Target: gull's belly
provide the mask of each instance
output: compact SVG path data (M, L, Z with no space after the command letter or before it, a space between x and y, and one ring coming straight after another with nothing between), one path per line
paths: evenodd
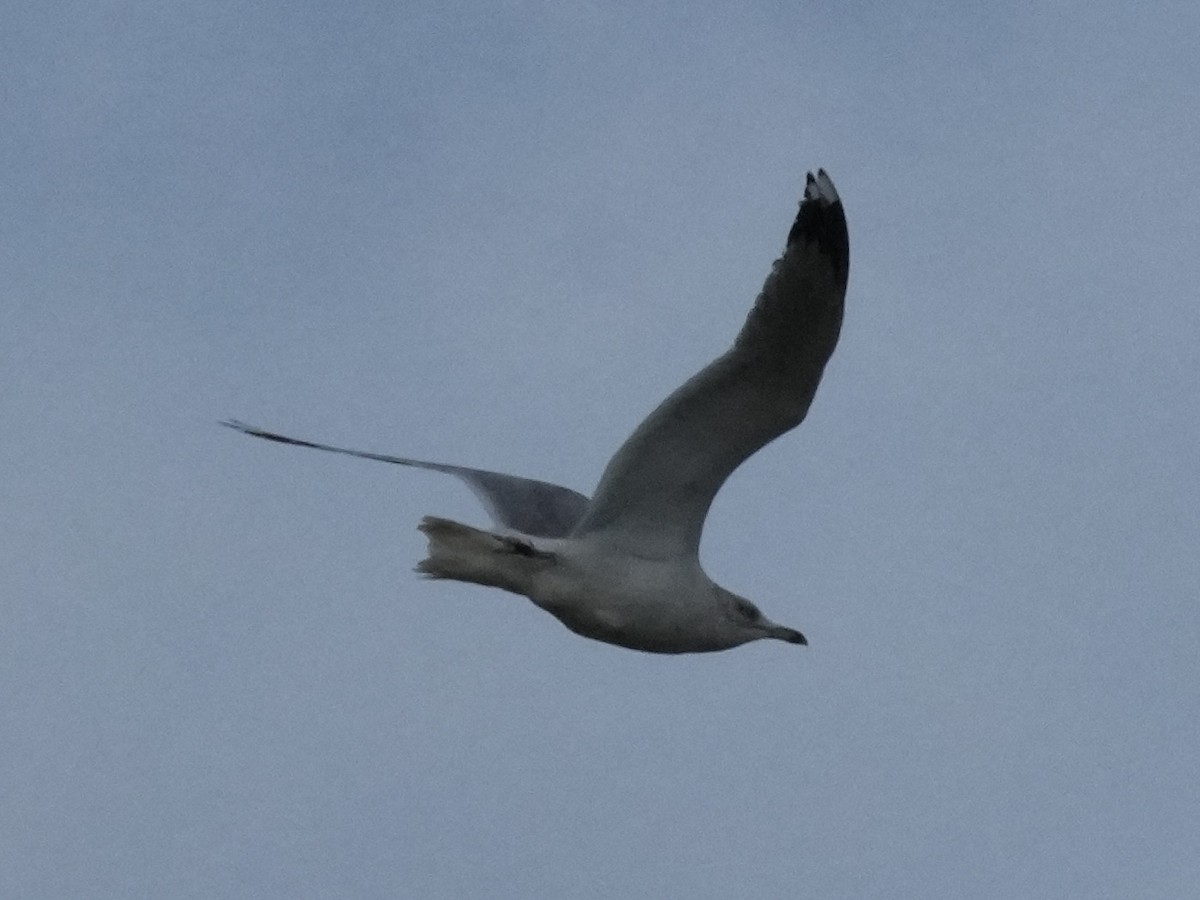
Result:
M648 652L675 653L722 649L727 645L716 639L711 626L716 610L710 606L711 584L698 568L637 559L602 560L599 565L567 558L538 577L529 596L540 607L553 615L575 633L601 641Z

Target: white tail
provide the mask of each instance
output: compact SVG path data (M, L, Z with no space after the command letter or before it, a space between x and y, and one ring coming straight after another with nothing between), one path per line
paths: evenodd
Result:
M428 578L454 580L501 588L519 594L528 594L531 575L553 559L552 555L537 550L530 544L518 538L498 535L442 518L425 516L417 528L428 537L428 557L417 564L416 571Z

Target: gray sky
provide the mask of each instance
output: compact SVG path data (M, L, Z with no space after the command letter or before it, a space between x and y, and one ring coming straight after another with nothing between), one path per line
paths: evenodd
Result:
M1185 898L1200 884L1200 485L1198 408L1200 9L1196 4L657 4L170 4L101 2L5 5L0 40L0 264L4 299L0 321L0 896L25 898L458 897ZM455 480L255 442L215 426L226 415L310 438L526 474L590 491L609 455L646 411L730 342L785 237L809 167L827 166L845 199L853 246L846 329L807 423L738 470L712 510L701 555L711 575L810 637L807 650L768 641L716 656L654 657L579 639L520 597L415 578L422 513L485 521Z

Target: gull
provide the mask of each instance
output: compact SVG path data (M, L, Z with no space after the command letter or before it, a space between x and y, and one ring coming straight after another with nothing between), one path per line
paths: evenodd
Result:
M230 419L221 424L262 439L450 474L462 479L487 509L494 527L488 531L434 516L424 516L418 527L428 539L428 556L415 567L421 575L499 588L526 597L578 635L636 650L670 654L719 651L767 637L805 646L804 634L766 618L754 603L716 584L704 572L697 557L703 525L716 492L742 461L804 420L839 335L849 268L849 240L842 202L824 169L807 176L804 196L786 242L732 347L672 393L635 430L611 458L592 497L555 484L490 471L355 450L293 438Z

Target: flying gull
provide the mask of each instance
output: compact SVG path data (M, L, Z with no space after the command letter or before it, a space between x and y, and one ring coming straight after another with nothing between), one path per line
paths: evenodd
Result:
M804 420L840 332L849 265L848 233L842 203L827 173L808 174L804 197L786 243L733 346L669 396L635 430L610 460L592 498L551 483L483 470L348 449L296 439L234 421L221 423L258 438L456 475L468 485L490 513L495 530L485 530L426 515L418 527L428 538L428 555L415 570L430 579L448 579L500 588L527 597L581 636L657 654L724 650L765 637L806 645L803 633L768 620L754 604L710 581L699 563L698 551L704 520L718 488L745 459Z

